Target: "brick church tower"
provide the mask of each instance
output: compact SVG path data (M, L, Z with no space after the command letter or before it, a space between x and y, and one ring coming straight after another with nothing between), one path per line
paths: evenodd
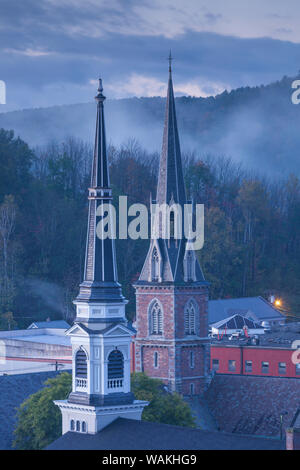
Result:
M143 371L149 376L163 380L170 390L186 395L201 394L205 387L209 372L208 309L208 283L206 282L194 251L188 249L188 242L186 238L178 239L174 238L165 239L161 237L161 228L158 227L159 238L151 240L149 250L140 277L134 286L136 290L137 334L135 342L136 360L136 371ZM187 202L183 175L172 79L171 60L170 56L168 89L162 149L159 172L156 200L156 204L179 204L182 209ZM170 226L172 223L172 212L170 212Z

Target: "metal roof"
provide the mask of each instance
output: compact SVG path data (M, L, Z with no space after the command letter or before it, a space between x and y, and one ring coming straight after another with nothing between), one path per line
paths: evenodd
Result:
M239 313L243 310L248 312L248 317L251 316L250 312L254 314L254 320L263 321L263 320L280 319L284 320L285 316L276 309L268 302L260 296L258 297L250 297L238 298L215 300L210 300L208 303L208 312L209 324L215 323L224 319L230 316L234 313Z
M41 328L56 328L67 329L71 326L64 320L55 320L53 321L48 321L34 322L26 329Z

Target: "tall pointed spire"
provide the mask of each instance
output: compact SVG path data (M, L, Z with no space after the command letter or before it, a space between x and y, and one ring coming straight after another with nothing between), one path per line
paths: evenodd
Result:
M99 83L98 92L95 98L97 105L96 129L94 155L93 159L91 179L91 185L88 196L89 202L89 209L84 274L83 282L80 286L80 292L75 302L88 300L95 301L104 301L119 302L124 300L121 292L121 288L117 278L117 273L116 258L114 240L108 237L104 239L97 237L97 224L101 218L96 214L99 214L99 207L104 204L111 204L112 194L109 179L109 170L107 157L105 127L104 118L104 103L105 97L103 94L102 79L99 79Z
M97 115L96 126L95 145L93 167L92 171L91 186L95 188L98 187L102 187L109 188L109 176L107 160L106 147L105 125L104 122L104 101L106 98L103 94L102 80L100 77L99 82L98 93L95 98L97 105Z
M183 173L175 105L172 76L172 57L171 52L168 58L169 64L169 75L165 117L162 150L161 154L156 199L156 203L160 205L165 204L172 206L174 203L180 205L183 213L184 206L187 202ZM157 240L152 239L150 245L147 257L140 275L138 283L157 282L168 282L185 283L187 278L185 271L186 264L185 260L187 249L187 240L184 233L184 219L182 216L182 231L183 237L177 240L174 236L167 240L163 239L161 227L162 220L158 218L158 230L159 236ZM193 255L193 282L204 282L204 277L197 259ZM158 270L160 273L157 280L152 277L153 264L153 250L159 251L159 257Z
M169 76L164 128L162 150L160 162L159 176L157 190L157 202L160 204L165 203L169 204L172 199L176 203L182 204L186 203L186 196L183 176L180 147L177 124L172 77L172 61L173 59L170 50L169 61Z

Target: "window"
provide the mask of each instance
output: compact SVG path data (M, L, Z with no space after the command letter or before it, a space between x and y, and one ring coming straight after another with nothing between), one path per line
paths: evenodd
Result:
M286 363L283 362L279 362L278 365L278 374L286 374Z
M228 363L228 370L232 372L234 372L236 369L236 361L234 360L229 360Z
M194 351L190 351L190 361L189 359L190 364L190 368L194 368Z
M108 359L108 379L114 379L123 378L124 374L124 360L122 352L117 349L115 349L109 354Z
M184 324L185 334L188 335L195 335L196 333L196 310L197 308L195 303L192 299L186 304L185 308L184 317Z
M162 315L162 311L160 306L158 302L156 301L155 301L152 306L150 310L150 334L153 334L162 335L163 326Z
M190 394L193 395L194 395L195 387L194 388L194 383L191 383L190 386Z
M86 422L83 421L82 424L82 432L84 432L85 434L86 430Z
M80 421L76 421L76 431L79 432L80 432Z
M246 360L245 363L245 372L252 372L252 361Z
M264 373L269 373L269 362L267 362L263 361L261 364L261 372Z
M154 367L157 368L158 368L158 352L154 352Z
M156 248L154 248L152 252L151 269L151 277L152 281L158 281L159 279L159 258L158 253Z
M79 349L76 354L75 363L75 371L76 377L86 379L87 377L87 357L85 352L81 349Z
M214 371L218 371L219 369L219 359L213 359L212 362L212 368Z
M295 366L295 373L296 375L300 375L300 363L297 363Z
M74 420L71 420L70 423L70 430L73 431L75 430L75 424Z

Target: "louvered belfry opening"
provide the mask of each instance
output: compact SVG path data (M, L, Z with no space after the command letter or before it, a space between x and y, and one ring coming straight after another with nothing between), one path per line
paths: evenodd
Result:
M185 322L185 334L188 335L192 335L196 334L196 317L195 319L196 314L196 310L195 305L193 301L191 301L186 305L184 318Z
M84 379L88 378L87 377L87 357L85 352L81 349L77 352L76 357L76 377Z
M110 353L108 359L108 379L123 378L124 374L124 360L122 352L117 349L116 349Z
M160 306L157 301L153 303L150 313L150 334L158 335L162 335L163 329L162 312Z

